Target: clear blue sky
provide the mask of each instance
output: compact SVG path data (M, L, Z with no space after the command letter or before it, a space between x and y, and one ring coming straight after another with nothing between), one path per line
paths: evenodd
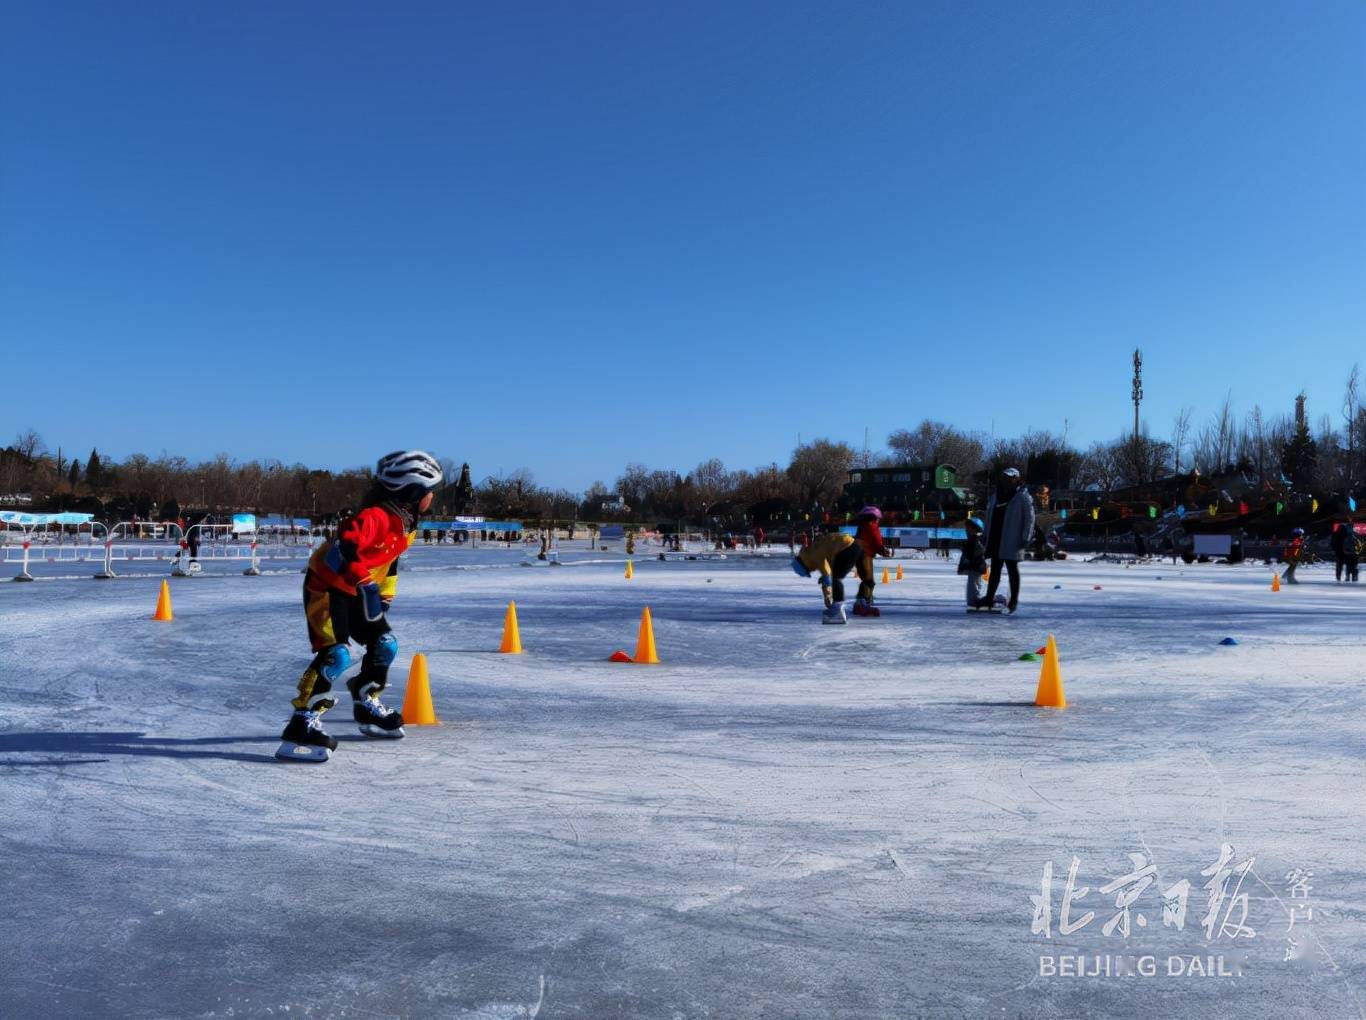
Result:
M476 477L528 465L541 482L581 489L632 460L683 470L714 454L735 468L785 460L798 435L862 442L929 416L1003 434L1070 422L1073 441L1115 437L1129 420L1129 352L1139 344L1147 357L1145 418L1164 436L1177 407L1194 403L1200 422L1230 388L1239 407L1286 411L1304 386L1313 416L1337 407L1347 369L1366 358L1366 4L1341 2L943 4L915 3L57 3L16 0L0 9L0 334L5 348L3 438L28 425L67 450L279 457L341 468L408 444L470 462Z

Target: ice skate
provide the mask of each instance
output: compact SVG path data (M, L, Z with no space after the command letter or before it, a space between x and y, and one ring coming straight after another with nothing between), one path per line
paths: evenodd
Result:
M822 624L847 624L847 617L842 604L836 603L825 609L822 615Z
M360 677L355 677L346 683L353 697L353 716L361 733L370 737L382 739L398 739L404 737L403 720L401 713L384 705L378 698L378 689L374 684L362 681Z
M880 617L880 610L866 600L860 599L856 600L853 612L855 616L864 617Z
M292 715L281 735L282 742L276 753L277 758L287 761L318 763L328 761L338 742L322 730L319 713L311 711L296 711Z

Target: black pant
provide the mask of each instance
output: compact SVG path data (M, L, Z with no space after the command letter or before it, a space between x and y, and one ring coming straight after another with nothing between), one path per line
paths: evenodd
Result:
M845 590L843 580L857 565L862 555L861 547L857 542L842 550L837 554L831 564L832 570L832 598L834 603L842 603L845 598Z
M988 607L992 605L1001 581L1003 563L1008 573L1010 592L1009 605L1014 606L1018 601L1020 582L1019 563L1014 560L1004 560L997 558L991 561L987 592L984 598L983 604Z

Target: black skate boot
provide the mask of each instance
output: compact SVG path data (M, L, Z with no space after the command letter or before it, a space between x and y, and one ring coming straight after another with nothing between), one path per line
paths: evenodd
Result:
M320 713L312 711L294 711L281 736L282 742L275 754L280 760L316 763L328 761L338 742L323 731L320 722Z
M353 716L362 734L371 737L383 739L396 739L404 737L403 720L401 713L384 705L377 695L382 688L377 684L357 676L346 682L353 699Z

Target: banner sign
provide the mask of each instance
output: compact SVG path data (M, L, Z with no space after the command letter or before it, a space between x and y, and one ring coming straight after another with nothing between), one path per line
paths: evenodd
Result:
M889 527L881 529L884 539L888 540L889 546L920 549L928 549L931 542L944 540L955 541L966 541L966 528L913 528ZM852 536L856 535L857 527L853 525L840 526L840 532Z
M502 521L489 521L482 518L472 518L458 517L452 521L434 521L422 520L419 525L419 530L442 531L462 531L519 532L524 528L520 522Z
M274 516L269 516L258 519L257 526L261 528L298 528L307 529L312 525L309 519L292 519Z
M1232 550L1232 536L1226 534L1222 535L1214 534L1198 534L1193 537L1195 556L1229 556Z

